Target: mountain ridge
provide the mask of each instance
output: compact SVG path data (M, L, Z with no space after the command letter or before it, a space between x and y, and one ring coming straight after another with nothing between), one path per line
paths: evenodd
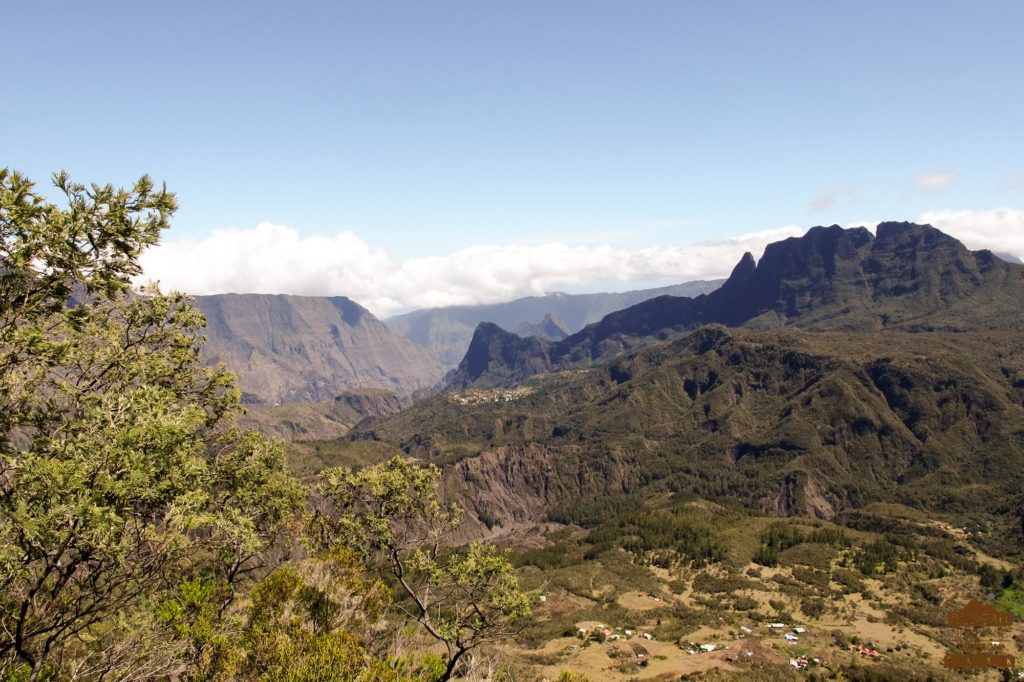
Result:
M527 377L535 368L553 369L584 365L709 323L771 330L793 325L810 330L876 331L893 328L911 330L1024 329L1017 300L1024 299L1024 268L1001 260L989 251L970 251L957 240L929 225L891 222L879 224L875 235L864 228L814 227L801 237L792 237L769 245L758 262L747 252L718 290L692 298L660 296L610 314L561 341L532 349L545 357L523 358L496 356L489 362L481 362L482 348L469 348L477 361L472 366L462 363L447 381L450 387L511 385ZM490 346L486 333L474 336L474 344ZM504 337L499 345L504 348L516 347L515 340Z
M718 287L724 280L700 280L662 287L614 293L576 294L557 293L519 298L505 303L455 306L418 310L385 319L385 323L400 335L436 353L445 369L454 369L465 354L477 326L480 322L491 322L507 330L517 331L524 324L533 325L549 314L557 316L571 333L611 312L659 295L694 295L711 291Z
M204 360L209 363L224 362L236 373L246 403L292 403L330 400L350 389L385 389L404 397L435 385L444 376L441 367L428 351L399 336L359 304L343 296L327 297L251 294L224 294L196 297L195 305L206 317Z

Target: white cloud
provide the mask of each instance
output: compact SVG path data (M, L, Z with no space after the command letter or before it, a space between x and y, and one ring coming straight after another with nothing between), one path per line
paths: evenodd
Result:
M854 193L854 188L847 185L835 185L819 191L809 204L813 212L819 213L831 208L840 198L847 197L851 197Z
M199 294L238 292L349 296L380 316L408 309L459 304L491 303L599 281L674 282L727 276L746 250L759 257L768 243L805 233L805 228L790 226L684 246L664 246L633 250L616 249L609 245L570 245L559 241L541 244L473 245L450 254L395 262L384 250L374 248L349 230L330 237L318 236L302 237L295 229L264 222L252 230L217 230L201 241L166 241L144 253L140 260L144 273L139 282L158 280L164 288Z
M158 280L164 288L199 294L242 292L348 296L382 316L413 308L500 302L553 290L619 280L626 289L630 282L674 282L727 276L746 250L760 257L767 244L804 233L807 228L791 226L681 246L661 246L627 251L607 244L562 242L473 245L449 254L398 261L348 230L332 236L301 236L296 229L264 222L250 230L216 230L206 239L166 241L142 254L144 274L138 281ZM979 211L932 210L919 215L917 222L931 224L959 239L972 249L985 248L1024 257L1024 209L1003 208ZM876 220L848 224L875 229Z
M922 213L917 222L930 224L955 237L972 249L989 249L995 252L1007 252L1020 257L1024 257L1024 210L1007 208L974 211L968 210L935 210Z
M913 181L915 186L919 189L933 193L939 193L947 189L958 180L958 174L952 171L929 171L920 173L914 177Z

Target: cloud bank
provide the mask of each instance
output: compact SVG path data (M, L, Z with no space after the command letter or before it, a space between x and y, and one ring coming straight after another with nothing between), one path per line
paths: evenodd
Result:
M303 295L343 295L352 298L382 317L415 308L500 302L553 290L619 281L625 289L631 282L678 282L727 276L746 250L759 258L768 243L803 234L807 228L791 226L681 246L662 246L634 250L618 249L606 244L568 244L563 242L473 245L450 254L397 261L349 230L333 236L301 236L296 229L264 222L252 230L217 230L201 241L167 241L145 252L141 258L144 274L137 283L156 280L164 287L193 294L236 293L281 293ZM922 214L916 222L929 223L960 239L969 247L1024 256L1024 210L1004 208L984 211L934 210ZM873 229L876 222L856 223Z
M919 217L918 222L930 224L957 238L973 250L988 249L998 253L1005 252L1024 258L1024 210L1005 208L976 211L937 210L925 212Z
M145 273L137 282L158 281L162 287L198 295L233 292L348 296L382 317L413 308L500 302L557 289L609 281L670 283L727 276L746 250L759 257L768 243L803 234L804 228L790 226L685 246L664 246L634 250L616 249L609 245L571 245L560 242L540 244L474 245L447 255L418 258L397 262L350 231L331 236L301 236L296 229L264 222L252 230L217 230L201 241L168 241L146 251L139 260Z

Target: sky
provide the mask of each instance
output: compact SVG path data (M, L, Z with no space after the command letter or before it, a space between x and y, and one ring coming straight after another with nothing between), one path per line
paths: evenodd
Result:
M767 243L819 224L871 225L881 220L928 220L971 245L1024 255L1024 133L1021 129L1024 4L1016 0L863 2L509 1L241 2L112 3L96 2L2 3L6 79L0 117L0 164L19 169L47 188L51 172L65 167L78 181L126 184L146 172L176 192L181 206L161 245L142 256L147 277L194 294L242 291L350 296L382 316L424 306L497 301L554 290L618 290L726 275L746 249L758 256Z

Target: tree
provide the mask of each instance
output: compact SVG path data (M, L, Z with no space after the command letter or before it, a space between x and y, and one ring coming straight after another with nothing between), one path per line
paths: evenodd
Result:
M137 296L129 290L130 277L139 274L138 256L157 241L176 207L174 196L144 176L130 190L72 183L63 172L53 177L66 205L49 204L22 175L4 169L0 171L0 675L21 671L31 678L88 673L99 678L117 666L121 676L160 674L159 666L180 665L172 654L123 656L125 640L114 623L150 623L145 604L197 575L212 577L228 604L235 585L261 566L266 548L286 532L306 498L302 487L286 472L281 449L254 435L241 435L228 428L228 418L238 407L239 395L229 371L200 365L202 317L181 294L163 295L154 287Z
M464 655L482 645L514 634L516 625L530 614L529 599L521 592L509 557L492 545L475 542L459 553L445 548L444 543L460 520L460 510L442 505L438 498L439 470L435 467L422 468L398 456L387 462L358 471L340 467L326 472L319 490L334 508L320 517L326 543L357 549L373 564L381 567L399 587L395 607L422 626L426 633L446 646L447 660L442 680L450 679Z

